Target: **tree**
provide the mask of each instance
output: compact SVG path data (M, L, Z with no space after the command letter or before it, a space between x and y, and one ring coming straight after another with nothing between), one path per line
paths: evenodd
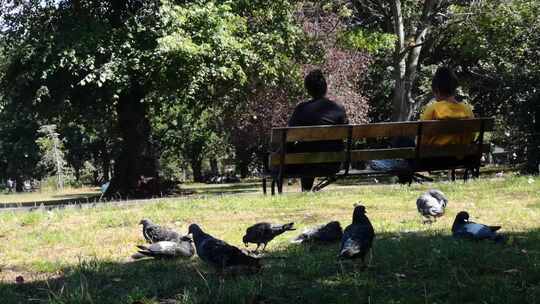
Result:
M83 1L35 1L13 2L4 17L8 25L2 36L8 65L0 83L10 104L21 104L27 113L32 113L34 120L58 122L60 130L73 118L107 142L113 138L113 150L119 150L115 162L114 175L107 193L138 196L137 185L141 176L158 177L157 151L164 149L155 146L151 121L153 116L187 105L194 108L203 108L219 102L233 102L230 96L244 89L250 79L270 81L286 71L295 53L302 52L302 32L294 25L292 13L294 6L292 1L248 1L228 2L212 1L194 2L125 0L108 2L94 0ZM166 98L176 94L174 99Z
M392 100L390 118L394 121L400 121L412 119L424 101L418 99L415 92L419 86L417 77L423 61L422 52L431 48L440 40L448 26L462 21L462 15L455 13L457 7L467 7L477 2L473 0L440 1L436 0L393 0L385 1L363 0L353 0L356 21L352 28L360 28L357 34L362 35L363 41L374 39L363 45L368 50L373 44L379 45L387 39L379 34L392 34L394 42L394 46L391 52L383 54L390 55L378 63L384 65L386 61L392 68L391 74L392 82L391 96ZM381 78L377 85L387 80L385 71L380 71L376 78ZM388 98L387 94L374 93L382 98Z
M41 135L36 141L42 154L40 163L46 168L51 171L56 175L57 183L57 189L63 190L64 184L64 174L66 165L64 149L64 145L57 132L56 131L57 125L43 125L37 130Z
M477 112L484 116L497 116L500 122L500 131L494 139L498 143L510 148L522 159L527 160L527 172L538 172L540 149L540 94L537 86L540 81L540 25L537 17L540 13L540 2L529 0L527 1L486 1L480 4L469 16L461 26L455 25L448 28L449 40L434 51L430 57L446 61L458 70L466 91ZM455 13L466 13L461 10Z

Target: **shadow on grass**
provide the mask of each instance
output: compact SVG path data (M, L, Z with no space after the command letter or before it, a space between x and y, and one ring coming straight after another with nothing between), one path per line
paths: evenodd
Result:
M214 184L192 185L184 185L180 187L183 190L191 191L196 194L231 194L253 192L262 191L262 182L242 182L244 183L224 184Z
M22 303L32 300L56 303L436 303L537 303L540 299L540 229L530 232L509 234L509 244L505 245L454 239L447 235L435 231L424 233L379 234L376 239L371 260L367 269L363 270L350 261L340 262L336 259L339 244L302 246L290 244L273 250L264 262L263 270L257 274L220 277L196 257L189 260L163 261L149 260L123 263L93 260L82 261L77 266L63 268L59 277L25 284L1 283L0 288L4 303Z

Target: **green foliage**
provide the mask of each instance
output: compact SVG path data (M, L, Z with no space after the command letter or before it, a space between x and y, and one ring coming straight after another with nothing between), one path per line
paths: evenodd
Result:
M395 35L381 32L371 31L361 28L357 28L346 32L340 38L340 42L347 47L359 50L374 55L388 54L394 47L396 38Z
M540 151L540 96L537 88L540 81L540 24L537 19L540 12L540 3L536 1L488 1L478 8L471 17L462 24L450 27L449 44L440 51L447 53L447 60L461 69L464 87L468 90L477 111L485 116L497 115L501 123L500 131L495 139L497 143L510 148L517 154L518 160L528 160L530 171L537 171Z

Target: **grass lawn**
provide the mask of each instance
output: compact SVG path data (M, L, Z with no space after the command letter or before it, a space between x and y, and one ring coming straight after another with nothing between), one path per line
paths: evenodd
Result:
M55 303L535 303L540 302L540 177L507 177L499 179L482 179L466 183L460 182L405 186L393 185L343 186L318 193L291 193L273 197L256 194L218 196L210 195L205 198L160 201L133 206L115 206L47 211L0 213L0 303L50 302ZM308 247L290 244L289 240L299 231L282 235L267 246L270 256L287 257L283 259L267 259L260 274L221 277L195 257L188 260L162 261L145 260L134 262L129 257L135 250L134 244L144 243L138 223L143 216L186 233L189 223L198 223L209 233L239 247L245 228L258 221L284 222L293 220L299 229L334 220L341 221L343 228L350 223L354 203L359 201L365 205L377 235L369 267L364 271L356 271L351 263L340 263L335 259L339 245ZM510 237L507 245L457 240L450 238L450 228L456 212L468 210L473 220L484 223L503 226L502 232ZM450 198L447 214L433 225L423 225L414 205L418 195L431 187L440 188ZM26 281L22 285L15 282L18 275Z
M62 191L41 191L22 193L0 193L0 204L13 203L43 202L48 201L55 201L74 200L82 198L99 196L100 194L99 188L95 187L83 187L81 188L66 188Z

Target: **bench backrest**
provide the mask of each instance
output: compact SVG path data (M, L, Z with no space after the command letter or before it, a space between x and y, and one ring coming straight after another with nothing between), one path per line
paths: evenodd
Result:
M433 157L455 156L462 157L472 155L477 155L479 160L482 153L489 151L489 145L484 144L484 132L492 131L494 127L494 118L476 118L474 119L401 122L377 123L358 125L342 125L276 128L272 129L271 144L278 147L277 151L271 153L269 163L271 167L289 164L298 164L363 161L378 159L393 159L397 158L414 159ZM416 137L416 147L377 149L368 149L352 150L352 142L368 138L380 138L403 137ZM300 141L301 142L318 141L322 140L341 140L346 141L346 150L339 152L321 152L287 153L286 149L287 143ZM421 137L448 134L465 134L467 133L478 133L477 143L439 147L426 146L421 144Z

